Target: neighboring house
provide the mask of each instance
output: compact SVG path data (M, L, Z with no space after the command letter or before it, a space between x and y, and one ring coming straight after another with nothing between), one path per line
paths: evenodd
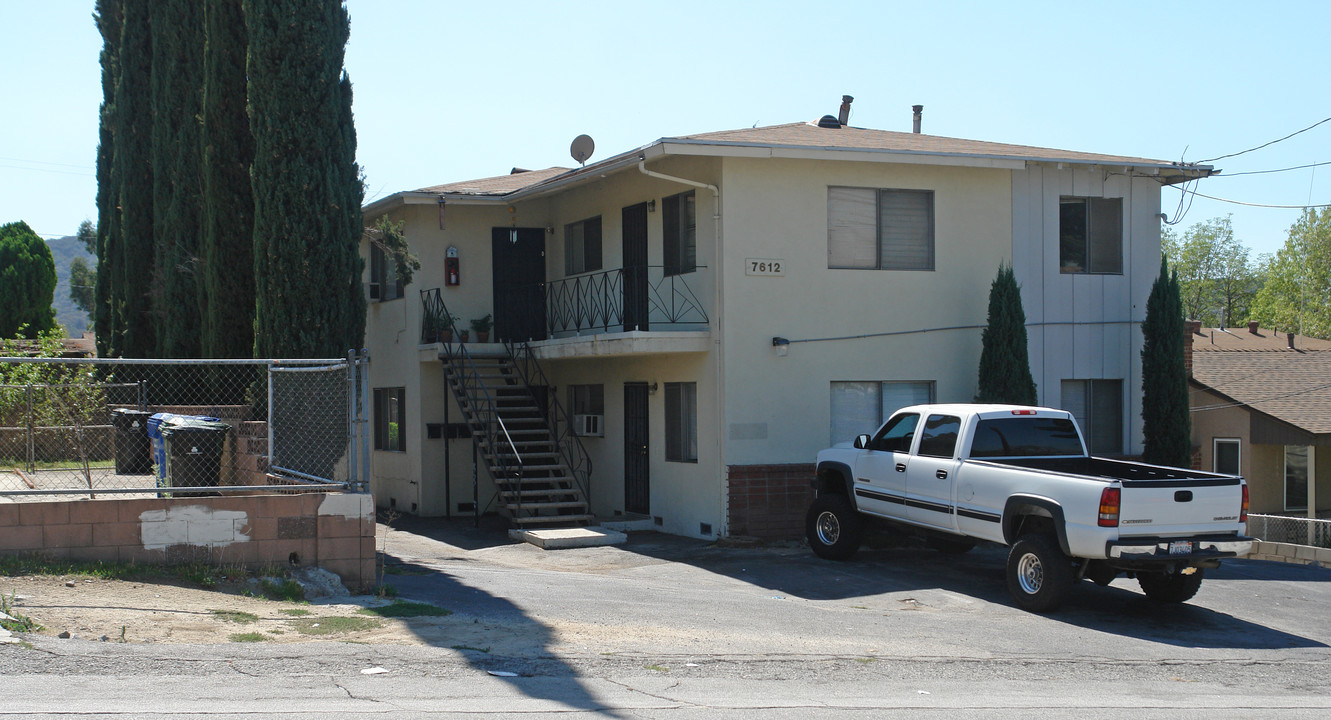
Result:
M371 301L367 321L377 436L372 488L379 506L427 516L470 514L473 489L471 424L479 458L502 444L506 457L540 446L525 462L552 454L547 436L524 442L481 409L507 403L567 409L551 430L557 435L573 426L590 463L589 499L565 492L566 513L651 517L664 532L697 537L801 533L816 450L872 430L895 408L921 401L970 401L974 395L990 285L1002 263L1012 263L1022 292L1039 403L1073 409L1099 454L1128 455L1141 452L1140 323L1160 263L1160 188L1211 174L1207 166L848 127L829 115L820 121L665 138L577 169L552 168L396 193L365 206L366 226L383 216L406 223L406 237L423 264L410 289L396 285L390 260L378 247L363 242ZM519 402L514 380L479 394L483 376L516 378L516 369L482 367L507 361L502 340L527 340L546 378L523 376L536 391ZM470 366L455 344L436 344L435 321L448 313L466 321L493 313L495 338L465 344L475 361ZM483 510L503 504L482 460L476 485ZM446 386L442 352L459 382L455 393ZM571 448L561 464L581 464L581 449ZM559 503L548 488L537 502Z
M1201 328L1201 322L1192 322L1190 329L1192 436L1201 469L1243 475L1249 480L1251 513L1325 518L1331 515L1331 402L1331 343L1327 341L1259 328L1255 322L1244 328Z

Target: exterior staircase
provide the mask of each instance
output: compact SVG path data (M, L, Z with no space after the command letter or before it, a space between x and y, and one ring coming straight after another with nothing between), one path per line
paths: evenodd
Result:
M446 382L464 416L478 451L497 487L499 510L519 529L584 527L595 522L589 508L590 459L578 439L569 430L573 423L551 420L566 417L556 398L538 398L533 386L550 386L527 346L506 345L502 354L472 356L465 343L443 343L439 356L444 364Z

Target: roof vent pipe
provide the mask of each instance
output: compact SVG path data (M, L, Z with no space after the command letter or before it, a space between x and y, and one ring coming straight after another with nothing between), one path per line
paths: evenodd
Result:
M1289 332L1291 333L1287 333L1287 338L1288 348L1292 350L1295 349L1295 345L1294 341L1295 337L1295 333Z
M838 118L840 125L845 126L848 124L851 104L855 98L849 95L843 95L839 111Z
M921 126L923 105L912 105L913 113L913 133L917 134L921 134Z
M1258 334L1258 327L1259 323L1256 321L1249 321L1248 325L1248 329L1250 333L1255 335Z

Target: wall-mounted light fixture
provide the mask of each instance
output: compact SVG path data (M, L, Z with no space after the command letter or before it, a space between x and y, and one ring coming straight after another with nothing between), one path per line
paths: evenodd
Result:
M777 336L772 338L772 346L776 349L777 357L786 357L788 354L790 341L785 338Z
M649 213L656 211L656 200L652 199L647 202L647 209Z
M649 395L653 395L657 393L658 389L658 383L652 382L648 387Z

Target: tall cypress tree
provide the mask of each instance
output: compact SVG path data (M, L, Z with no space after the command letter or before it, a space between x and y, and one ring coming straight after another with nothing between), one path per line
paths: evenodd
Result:
M1191 465L1191 436L1189 398L1185 360L1183 355L1184 321L1177 274L1169 272L1166 259L1162 257L1160 273L1153 285L1147 302L1146 315L1142 326L1143 338L1142 360L1144 460L1150 463L1186 468Z
M206 357L223 358L251 357L253 351L254 299L253 204L250 171L254 149L246 108L246 71L247 33L241 0L213 0L204 7L207 40L204 55L202 134L203 164L203 190L200 286L204 293L201 353Z
M983 333L976 402L1033 405L1037 402L1036 386L1030 371L1025 317L1018 285L1011 265L1002 265L991 287L988 310L988 325Z
M337 357L362 343L365 303L360 284L359 223L355 221L364 192L354 158L354 128L351 123L349 82L342 71L344 49L350 29L345 7L329 0L244 0L250 42L248 61L250 117L255 146L253 170L256 303L255 352L259 357Z
M198 288L197 274L202 194L200 124L202 99L204 34L203 5L194 0L156 0L151 3L152 37L151 99L152 111L151 157L153 170L154 310L156 325L156 352L158 357L199 357L202 294Z
M121 330L111 337L111 354L128 357L151 357L156 349L154 326L150 313L150 297L153 269L153 169L151 163L152 108L151 103L152 40L149 6L143 2L126 2L123 6L123 19L115 100L116 125L113 140L112 187L116 190L119 217L108 240L113 257L112 305L118 315L116 323Z
M96 245L97 264L95 297L94 326L98 355L106 356L112 355L112 338L124 330L116 322L117 315L113 308L113 279L117 277L113 229L119 226L116 204L119 194L113 180L114 134L118 121L115 111L114 97L118 74L118 60L122 26L122 11L121 0L97 0L93 17L104 42L100 57L103 97L99 113L99 141L96 162L98 188L96 199L98 215Z

